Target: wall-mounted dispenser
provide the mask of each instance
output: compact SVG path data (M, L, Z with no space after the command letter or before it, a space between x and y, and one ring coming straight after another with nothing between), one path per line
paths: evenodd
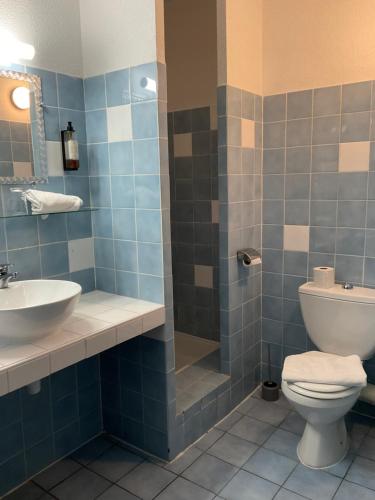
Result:
M70 171L79 169L79 162L78 141L76 140L76 136L75 131L73 127L72 122L68 122L67 129L62 131L61 132L62 147L63 159L64 170Z
M256 265L261 264L261 257L260 253L256 250L252 248L246 248L248 249L244 249L237 251L237 257L238 261L240 261L244 267L247 267Z

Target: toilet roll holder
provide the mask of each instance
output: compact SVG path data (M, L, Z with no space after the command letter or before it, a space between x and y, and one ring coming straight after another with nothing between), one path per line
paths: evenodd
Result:
M242 249L237 251L237 257L238 261L240 261L244 267L248 267L252 265L256 265L261 263L261 255L256 249L250 248L245 248L247 249Z

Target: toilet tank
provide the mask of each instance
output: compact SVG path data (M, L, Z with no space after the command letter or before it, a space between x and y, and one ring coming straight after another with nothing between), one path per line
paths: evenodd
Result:
M312 282L308 282L299 287L299 292L302 314L309 337L321 351L341 355L357 354L363 360L371 357L375 352L375 290L362 287L355 287L351 289L344 289L341 285L337 284L328 289L320 288Z

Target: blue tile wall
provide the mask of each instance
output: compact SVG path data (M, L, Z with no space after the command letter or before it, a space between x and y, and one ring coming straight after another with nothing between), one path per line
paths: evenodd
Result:
M218 88L219 174L220 226L220 323L221 359L222 371L231 375L231 382L228 407L233 407L249 392L254 389L260 380L261 346L261 266L245 268L237 260L237 251L242 248L254 248L261 251L261 186L262 144L262 98L239 88L226 86ZM255 132L254 148L242 147L241 133L242 120L253 120ZM281 189L278 182L273 182L264 188L269 192L272 199L277 199ZM271 130L271 138L279 143L279 130ZM270 237L278 246L280 236ZM271 110L278 114L279 110Z
M97 288L163 303L164 299L162 231L161 183L162 169L161 161L162 149L166 147L166 139L159 130L159 114L160 100L156 90L160 71L155 63L124 69L85 79L84 84L88 150L88 165L91 205L103 209L94 214L94 236L96 284ZM156 89L151 91L142 86L146 78L152 79ZM112 118L115 113L120 113L121 119Z
M373 102L374 82L357 83L264 97L263 231L263 362L270 344L274 376L279 380L284 356L314 348L307 335L301 315L298 296L298 286L312 277L313 267L323 265L334 266L336 270L336 279L340 282L347 280L359 285L374 287L374 255L373 235L375 207L373 203L374 139ZM357 172L343 172L339 170L339 144L362 141L370 144L369 171ZM296 225L307 226L309 231L309 247L307 252L284 250L283 235L284 225ZM369 381L375 382L375 358L365 363Z
M165 92L165 65L149 64L104 75L106 93L107 113L119 106L127 106L132 115L132 135L120 140L105 142L109 152L109 172L103 170L97 171L98 175L90 175L91 201L99 199L96 193L105 183L110 185L109 196L105 196L104 210L94 213L94 228L96 267L96 286L101 289L165 304L167 320L164 326L107 351L101 355L101 364L104 430L136 446L163 458L174 457L179 450L176 446L176 402L174 364L171 247L169 213L169 186L166 101ZM152 123L152 138L146 130L145 136L135 138L133 106L140 112L139 118ZM157 79L158 94L151 94L138 84L145 77ZM97 90L94 100L101 102Z
M41 391L35 395L29 394L27 387L20 389L0 398L0 437L1 441L0 454L0 496L60 458L71 452L103 431L101 407L99 357L95 356L41 380Z
M82 213L69 215L64 214L51 216L45 220L40 217L16 217L0 220L0 231L2 258L14 264L20 279L55 278L71 279L80 283L84 292L93 290L95 283L94 269L88 265L87 269L77 272L70 272L68 254L68 241L78 239L92 237L91 213ZM60 148L60 130L65 128L68 120L72 121L78 133L80 158L80 169L76 172L68 172L60 176L50 176L47 183L36 188L81 196L88 207L90 200L86 145L86 131L83 83L82 79L31 67L22 67L18 70L36 74L41 78L44 107L45 131L47 141L56 141ZM19 194L12 193L9 186L2 185L0 189L0 197L1 213L5 215L24 214L25 210L19 199Z

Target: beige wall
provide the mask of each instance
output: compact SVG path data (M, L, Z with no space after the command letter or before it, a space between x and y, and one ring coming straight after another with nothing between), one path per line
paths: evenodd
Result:
M375 0L263 0L264 5L263 20L264 95L358 81L375 79Z
M165 20L165 51L167 67L168 103L168 110L187 109L216 103L217 73L216 9L216 0L166 0L164 16Z
M262 19L263 15L262 0L219 0L218 12L219 54L219 85L226 84L244 89L258 94L262 94ZM225 26L225 40L223 40L223 26ZM225 21L222 19L225 15ZM226 58L224 55L226 50Z

